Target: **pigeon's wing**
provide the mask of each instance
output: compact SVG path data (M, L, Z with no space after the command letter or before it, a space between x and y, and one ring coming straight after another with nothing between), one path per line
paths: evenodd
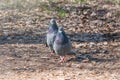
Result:
M53 33L51 34L48 33L47 36L47 44L50 49L53 50L53 45L56 34Z

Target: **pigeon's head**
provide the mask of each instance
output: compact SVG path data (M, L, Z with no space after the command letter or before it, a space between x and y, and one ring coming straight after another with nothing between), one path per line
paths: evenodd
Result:
M53 32L57 32L58 31L58 27L54 18L53 17L50 21L49 31L50 33Z
M56 22L54 18L53 17L50 21L50 24L56 24Z
M59 34L60 33L64 32L63 27L61 25L58 30Z
M55 42L59 44L64 44L68 42L68 39L66 33L65 34L64 30L62 26L60 28L59 26L58 32L56 36L56 38Z

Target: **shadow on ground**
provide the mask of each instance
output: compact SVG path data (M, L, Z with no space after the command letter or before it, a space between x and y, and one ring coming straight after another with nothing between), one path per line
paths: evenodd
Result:
M0 35L0 44L17 44L15 43L22 44L44 44L45 42L45 34L40 35L38 34L32 34L25 33L21 34L12 34L4 35ZM114 41L118 40L116 41L120 40L120 32L116 33L109 34L111 33L101 34L97 33L95 34L86 33L80 34L75 34L69 35L71 40L74 42L96 42L97 43L107 41Z
M118 33L108 33L102 34L98 33L92 34L89 33L77 34L68 35L70 36L72 41L77 42L96 42L97 43L107 41L117 41L115 40L120 41L120 32L116 32Z
M40 35L38 34L31 34L26 33L22 34L12 34L4 35L0 35L0 44L17 44L15 43L22 44L43 44L45 41L45 34Z
M108 57L110 58L100 58L102 57L96 58L92 56L98 55L101 56L105 55L109 55L109 51L107 50L97 50L93 51L84 53L79 54L81 55L76 56L76 58L72 58L68 60L68 62L72 61L77 62L82 62L84 60L89 59L88 63L89 62L93 62L91 61L98 62L103 62L101 63L108 62L114 62L119 60L119 56L118 58Z

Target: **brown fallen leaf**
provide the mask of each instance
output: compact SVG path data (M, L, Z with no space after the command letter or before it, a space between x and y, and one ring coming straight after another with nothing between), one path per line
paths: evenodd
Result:
M94 65L96 65L96 62L94 61L90 62Z
M94 71L90 74L95 75L96 75L100 73L99 71Z
M88 57L87 59L83 60L84 63L88 63L89 61Z
M120 61L116 63L116 64L120 65Z
M107 45L109 43L106 41L102 43L105 45Z

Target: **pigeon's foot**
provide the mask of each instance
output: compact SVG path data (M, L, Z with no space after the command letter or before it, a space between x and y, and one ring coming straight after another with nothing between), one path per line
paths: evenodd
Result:
M51 51L50 56L53 56L55 54L52 52Z
M54 51L51 51L50 56L52 56L56 53Z
M66 62L66 60L65 56L60 56L60 59L62 59L58 62L61 62L59 63Z

